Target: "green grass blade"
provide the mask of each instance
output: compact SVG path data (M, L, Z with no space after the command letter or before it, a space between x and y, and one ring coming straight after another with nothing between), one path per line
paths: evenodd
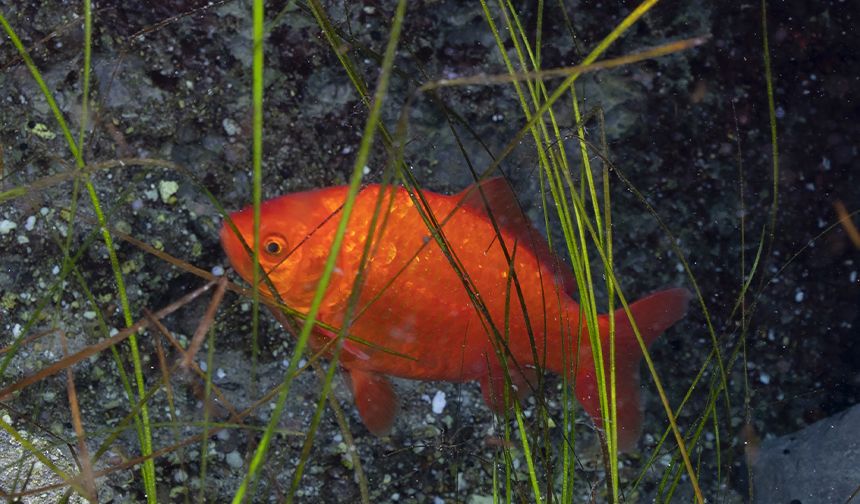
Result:
M593 293L590 264L585 253L588 245L582 220L586 217L574 206L573 211L577 225L573 226L570 210L562 189L562 177L566 181L573 197L574 184L570 177L563 149L559 149L556 155L549 147L562 139L551 107L545 107L555 135L552 139L544 122L542 114L532 114L519 85L514 81L514 85L529 123L533 122L538 128L530 128L538 149L541 165L547 173L555 202L559 212L563 230L574 265L574 270L582 297L581 302L585 313L595 360L595 369L600 370L598 374L598 392L605 425L610 426L607 470L610 474L612 483L610 489L612 495L618 496L617 454L614 441L617 435L612 432L614 428L614 348L610 340L610 358L609 391L607 391L606 380L602 372L605 368L603 364L602 348L597 339L597 312ZM519 59L521 68L527 68L523 51L518 42L518 36L522 40L534 71L540 71L538 60L535 56L512 5L508 2L508 10L500 0L499 5ZM588 181L588 189L593 205L595 224L598 230L597 243L611 253L611 248L603 243L600 209L596 206L598 201L584 142L580 140L583 165L583 178ZM645 3L615 29L583 63L592 63L606 47L640 16L651 7ZM487 21L496 39L499 52L510 74L514 74L514 68L507 56L505 47L500 38L486 4L482 2ZM540 110L541 99L546 97L546 91L541 82L534 86L527 81L534 106ZM576 121L582 138L584 133L574 89L571 84L570 90L573 101ZM578 246L573 238L574 229L578 229Z
M20 55L43 94L66 140L68 148L75 160L77 169L81 170L85 165L81 149L76 143L62 113L36 65L14 30L1 12L0 23ZM95 187L87 176L84 182L99 224L108 254L123 312L124 320L127 327L133 324L124 281L119 263ZM145 387L136 336L132 335L128 340L131 352L135 378L139 397L145 392ZM142 428L142 435L139 440L142 454L149 455L152 451L152 445L148 409L144 406L140 412L140 421ZM148 502L155 504L155 473L153 460L149 459L141 467ZM85 0L85 13L90 10L89 0ZM92 42L87 40L84 45L88 45ZM130 397L130 402L134 403L134 398ZM85 76L90 70L84 70ZM91 19L90 21L90 38L91 36Z
M72 155L79 166L83 166L83 159L79 148L74 140L70 130L51 92L32 58L15 31L6 19L4 15L0 12L0 23L26 65L44 96L57 122L60 127L69 149Z
M779 154L776 117L772 70L769 44L767 18L767 0L761 0L762 29L762 51L764 63L766 87L767 93L769 118L772 152L772 199L770 213L769 240L768 250L772 247L775 236L776 218L779 199Z
M207 469L209 458L209 442L211 425L210 420L211 409L209 406L212 395L212 380L214 365L215 342L214 337L214 331L210 329L209 334L205 375L204 396L203 402L204 406L202 425L202 436L200 452L200 465L199 478L201 483L197 501L201 504L206 502L206 486Z
M252 117L252 173L253 239L251 252L253 257L252 280L252 327L251 336L252 358L252 370L256 370L256 363L259 353L260 301L261 293L259 289L262 269L259 262L260 252L260 230L262 191L263 119L264 59L264 25L264 0L254 0L252 11ZM252 384L256 382L253 371L248 382Z
M255 452L248 470L233 499L234 504L242 502L248 490L249 483L255 480L264 460L271 441L273 432L278 423L290 389L291 377L297 366L312 331L339 252L361 183L364 168L370 155L370 151L381 114L382 104L387 93L395 53L400 32L395 33L393 27L379 79L354 165L346 200L343 207L341 218L334 236L331 248L305 321L300 332L294 353L287 371L287 377L279 394L276 405L266 430ZM406 4L405 0L400 0L397 11L401 21L405 12Z
M540 490L528 440L528 433L524 424L522 411L520 406L517 401L513 401L516 420L521 436L521 441L526 461L535 502L543 502Z
M89 102L91 67L92 39L92 5L90 0L83 0L84 26L84 65L82 71L83 76L82 81L81 115L78 147L79 152L83 152L85 147L84 141L88 124Z

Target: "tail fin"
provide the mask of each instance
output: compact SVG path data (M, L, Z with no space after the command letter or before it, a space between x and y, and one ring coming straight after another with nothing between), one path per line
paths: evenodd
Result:
M628 451L634 447L641 433L642 415L640 392L639 364L643 355L629 319L622 308L615 312L616 385L618 434L618 446L621 451ZM687 289L675 288L653 293L629 306L646 347L650 345L662 333L685 315L692 295ZM601 427L599 399L593 358L590 351L580 351L576 379L576 394L580 402L597 426ZM609 354L609 316L602 315L599 321L602 350L608 378ZM582 350L591 350L583 345Z

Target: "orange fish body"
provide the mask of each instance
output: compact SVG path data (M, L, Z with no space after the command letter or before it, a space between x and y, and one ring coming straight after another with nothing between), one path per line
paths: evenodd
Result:
M503 177L472 186L454 196L422 193L461 272L461 277L432 235L406 189L389 186L380 199L380 185L366 186L357 197L334 272L319 313L319 320L333 327L342 327L375 212L378 220L369 249L363 283L352 312L349 334L366 343L346 340L340 362L349 373L357 406L365 426L378 435L391 429L398 403L386 375L425 380L464 381L479 380L486 403L498 412L503 406L505 368L520 398L533 388L535 369L571 370L577 397L599 426L599 411L593 359L584 322L580 339L579 307L571 297L574 284L572 276L551 254L544 239L529 225ZM286 195L263 203L261 210L261 264L284 302L291 307L304 312L309 307L331 246L348 189L344 186ZM616 358L619 447L629 449L636 443L641 427L638 366L642 353L623 310L616 315ZM630 306L646 345L684 315L691 295L686 289L671 289L651 295ZM237 272L249 282L252 277L252 257L226 224L221 233L222 244ZM248 244L253 240L251 208L230 216ZM601 315L599 323L604 350L608 352L608 318ZM319 347L332 336L322 329L312 346ZM476 298L473 302L462 279L467 277Z

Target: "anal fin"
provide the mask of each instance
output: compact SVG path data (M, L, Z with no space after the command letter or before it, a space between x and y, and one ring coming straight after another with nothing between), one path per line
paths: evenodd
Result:
M354 369L347 369L350 379L355 403L363 423L371 433L377 436L385 436L390 432L399 409L398 399L391 383L385 375Z

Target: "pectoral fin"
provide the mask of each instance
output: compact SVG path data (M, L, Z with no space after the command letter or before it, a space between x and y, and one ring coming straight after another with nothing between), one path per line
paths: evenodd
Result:
M355 403L362 421L369 431L377 436L384 436L388 434L393 426L394 420L399 409L398 399L389 380L384 375L353 369L347 369L350 379Z

